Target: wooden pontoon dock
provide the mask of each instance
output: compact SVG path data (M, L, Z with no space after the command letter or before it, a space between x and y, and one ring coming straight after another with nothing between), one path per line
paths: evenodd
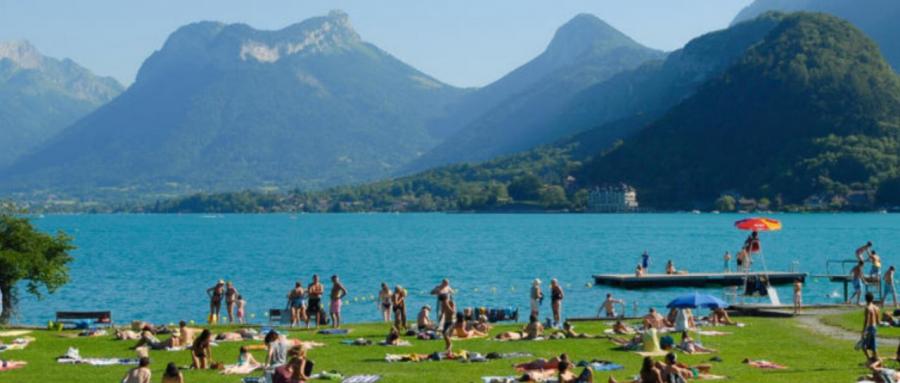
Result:
M767 277L770 285L786 285L791 284L798 279L805 281L808 273L796 272L754 272L748 273L731 272L727 273L698 273L676 274L649 274L639 277L632 274L606 274L594 275L595 284L612 286L630 289L686 287L743 286L747 277Z

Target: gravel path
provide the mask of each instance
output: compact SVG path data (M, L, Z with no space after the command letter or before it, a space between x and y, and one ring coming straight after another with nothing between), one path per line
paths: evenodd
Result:
M794 317L800 326L808 329L816 333L838 339L855 342L860 339L860 332L851 331L824 323L821 319L824 316L835 314L845 313L847 309L816 309L801 312L802 314ZM884 346L896 348L900 340L880 337L878 336L879 344ZM863 310L860 306L859 310Z

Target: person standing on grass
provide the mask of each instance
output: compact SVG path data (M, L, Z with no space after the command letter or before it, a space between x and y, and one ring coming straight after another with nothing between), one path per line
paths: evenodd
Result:
M869 254L870 251L873 245L871 241L869 241L864 245L856 249L855 254L856 258L859 262L863 262L868 258Z
M392 299L393 299L391 291L387 283L383 282L381 284L381 288L378 295L378 302L380 312L381 310L383 322L388 323L390 322L391 313L392 305Z
M192 368L201 370L209 368L212 359L211 352L212 335L209 329L204 329L198 337L194 341L191 347L192 361Z
M862 286L863 271L864 261L858 261L857 265L851 270L850 274L854 291L847 301L848 304L852 302L855 297L857 306L860 302Z
M407 292L401 285L397 285L392 296L392 303L394 314L394 325L399 329L407 329L407 315L405 305L405 300L407 296Z
M445 302L449 299L453 293L453 290L450 285L450 281L445 278L430 292L431 295L435 295L437 300L437 322L439 326L442 317L443 319L444 315L443 310L445 306Z
M225 297L227 313L228 323L231 324L234 322L235 305L239 294L238 290L236 289L231 281L228 281L225 286Z
M445 350L447 358L453 358L452 345L452 339L456 309L456 305L451 296L448 299L442 302L441 315L443 324L442 333L445 343Z
M897 293L894 281L895 271L895 267L893 266L889 266L884 275L883 280L884 285L883 292L883 297L887 297L889 292L891 295L895 309L898 307L897 298Z
M138 366L128 371L121 381L123 383L151 383L151 372L149 367L150 363L150 359L147 357L143 357L139 359Z
M340 281L337 275L332 275L331 279L332 283L332 288L330 294L330 315L332 322L332 328L339 328L341 323L341 313L342 299L348 293L344 285Z
M551 281L551 306L553 318L553 327L559 327L561 320L561 305L564 298L564 294L563 290L559 284L557 279L553 278Z
M540 279L535 279L530 290L530 314L536 317L539 317L540 306L543 300L543 293L541 287L541 283Z
M802 303L802 289L803 285L800 279L796 279L793 285L793 294L794 314L798 313L801 307Z
M317 274L312 275L312 283L308 285L307 292L308 298L307 314L305 320L306 328L309 328L309 322L310 320L314 321L315 328L318 328L321 318L322 313L321 298L324 293L324 285L320 282Z
M866 292L865 297L866 305L864 315L864 324L862 334L862 348L867 360L874 360L878 358L877 345L877 325L880 320L880 311L878 307L874 302L874 295L870 292Z

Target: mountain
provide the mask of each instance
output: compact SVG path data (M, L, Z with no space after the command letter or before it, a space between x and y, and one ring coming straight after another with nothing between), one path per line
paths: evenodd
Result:
M67 126L104 104L122 92L122 86L112 78L96 76L70 59L60 60L44 56L32 45L24 41L0 42L0 101L0 144L0 167L7 165L20 156L44 142Z
M432 128L448 135L447 140L405 169L408 172L450 163L482 160L552 142L574 132L566 126L546 124L548 117L555 115L580 90L605 80L622 71L634 68L646 61L662 57L663 53L641 45L593 15L580 14L558 29L545 51L537 57L495 82L464 97L459 103L452 106L447 118L433 123Z
M582 132L569 139L565 143L581 143L577 151L589 156L607 148L618 140L624 139L642 128L691 95L708 80L720 75L746 52L748 48L760 41L783 19L783 14L770 13L719 31L711 32L693 39L682 48L672 52L663 60L650 61L635 69L617 74L608 80L592 86L578 93L552 120L551 125L566 126L576 132Z
M42 188L72 191L120 190L153 192L297 186L310 187L381 178L438 142L429 132L425 122L436 118L447 105L465 92L446 85L404 63L364 40L352 29L347 14L336 10L326 16L313 18L277 31L258 31L246 25L203 22L183 26L171 35L162 47L144 62L133 85L122 95L76 123L38 151L15 163L1 175L7 189L24 190Z
M875 43L849 23L825 14L794 13L788 16L721 75L709 80L697 92L631 138L585 165L582 178L586 184L625 182L637 187L642 204L659 208L686 208L692 206L709 206L720 193L731 192L746 196L767 198L784 203L797 203L812 195L841 195L853 191L874 192L881 182L900 176L900 81L882 57Z
M882 54L895 71L900 71L900 38L900 25L896 22L900 17L900 2L893 0L867 0L863 1L845 0L757 0L743 9L735 18L733 23L748 20L768 11L799 11L822 12L837 16L851 22L871 37L879 45Z

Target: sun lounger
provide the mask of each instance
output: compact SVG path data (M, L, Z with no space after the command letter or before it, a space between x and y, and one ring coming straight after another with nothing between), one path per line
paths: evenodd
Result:
M375 383L380 381L381 377L378 375L356 375L345 378L341 383Z

